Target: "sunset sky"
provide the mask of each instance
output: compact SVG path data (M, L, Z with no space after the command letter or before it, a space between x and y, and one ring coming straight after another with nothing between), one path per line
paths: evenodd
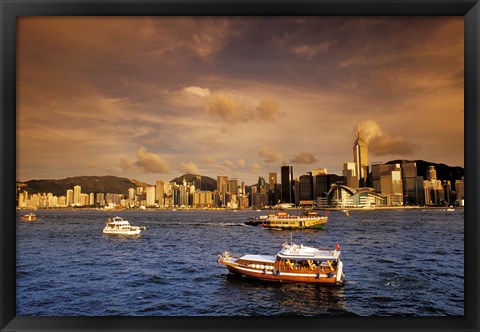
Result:
M226 175L251 184L271 172L280 173L281 164L292 164L295 177L319 167L340 175L344 162L353 161L353 144L358 129L369 144L369 162L384 162L395 159L419 159L456 166L464 166L464 17L113 17L22 17L17 20L17 180L54 179L85 175L112 175L131 178L153 184L157 179L170 180L187 172L209 176Z

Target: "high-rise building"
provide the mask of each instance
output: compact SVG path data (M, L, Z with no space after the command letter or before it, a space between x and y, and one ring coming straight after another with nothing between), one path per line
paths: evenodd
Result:
M159 204L161 207L164 203L164 185L165 185L163 180L156 180L155 191L155 199Z
M221 206L226 206L227 197L228 187L228 176L217 176L217 189L219 193L221 202Z
M423 192L422 187L418 185L418 183L416 179L417 175L417 168L415 162L405 162L401 164L402 174L403 187L404 201L406 205L419 205L419 193Z
M456 204L460 206L464 206L464 177L462 177L461 180L457 180L455 181L456 197Z
M441 205L445 203L445 191L440 180L437 180L436 169L435 171L435 166L428 166L426 173L426 179L423 183L425 198L425 205Z
M73 205L74 203L74 193L72 189L68 189L66 193L66 205L69 206Z
M368 166L368 146L365 140L361 137L358 131L357 139L355 140L353 149L354 161L356 165L356 173L359 180L359 187L365 187L369 185L368 182L369 167Z
M128 199L133 201L134 199L135 201L136 192L135 188L129 188L128 191Z
M257 192L261 194L265 194L267 193L266 182L264 178L265 177L259 176L257 183Z
M278 204L281 199L281 185L277 183L277 173L275 172L270 172L269 175L269 194L268 192L269 200L269 205L274 205Z
M76 205L80 205L81 201L80 194L81 196L81 186L77 185L75 185L73 191L73 204Z
M233 178L228 181L228 191L233 194L236 195L238 195L238 180L235 178Z
M283 203L295 203L293 187L294 186L293 177L293 167L288 165L283 165L285 166L281 166L281 177L282 193L282 197L281 199Z
M312 176L322 175L326 175L327 173L327 169L325 168L314 168L312 171Z
M277 184L277 173L275 172L270 172L269 175L269 189L272 190L275 188L275 184Z
M150 186L146 188L146 204L147 206L151 206L155 205L156 188L154 186Z
M313 193L313 177L311 172L309 172L305 175L301 175L299 179L299 200L300 202L305 201L312 201L314 200Z
M428 166L428 168L426 172L426 180L437 180L436 169L435 171L435 166Z
M352 162L345 162L344 165L343 169L342 174L345 179L346 185L347 186L351 188L359 188L359 179L357 175L357 170L356 163Z

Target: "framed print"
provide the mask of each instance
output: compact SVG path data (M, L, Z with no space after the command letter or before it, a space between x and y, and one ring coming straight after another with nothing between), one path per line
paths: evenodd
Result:
M39 1L26 2L2 1L1 214L1 331L52 330L269 330L478 330L478 179L479 1L344 2L340 1L289 2L155 1L136 3L132 1Z

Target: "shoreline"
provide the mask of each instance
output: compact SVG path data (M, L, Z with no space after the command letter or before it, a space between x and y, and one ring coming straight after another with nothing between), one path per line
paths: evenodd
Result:
M219 208L203 209L205 208L157 208L135 209L115 209L87 208L57 207L55 208L39 208L35 209L21 208L16 208L17 211L49 211L53 210L70 211L102 211L106 213L113 212L123 212L127 211L136 212L167 212L190 211L201 211L216 212L221 211L225 212L228 211L232 212L234 211L239 212L243 211L262 212L268 213L274 211L299 211L302 209L261 209L261 211L257 211L256 209L241 209ZM464 209L463 206L448 207L448 206L406 206L402 207L384 207L362 208L355 207L343 208L314 208L313 211L366 211L389 210L445 210L450 208L457 209Z

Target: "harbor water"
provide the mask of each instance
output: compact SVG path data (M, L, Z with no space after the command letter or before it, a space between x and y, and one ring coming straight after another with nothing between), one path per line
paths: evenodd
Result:
M402 209L398 210L353 211L347 216L341 211L330 211L328 222L323 230L270 230L243 224L249 217L265 215L266 211L212 211L194 210L160 211L40 210L35 212L38 219L34 223L17 220L16 285L16 312L18 316L261 316L284 315L332 316L341 315L382 316L455 316L464 314L464 212L461 208L451 212L440 209ZM346 282L342 287L309 284L264 282L231 275L224 266L217 263L217 255L226 250L236 254L277 254L284 242L290 242L292 237L294 243L333 249L337 242L341 247ZM106 217L121 216L132 224L147 226L140 236L128 237L102 234Z

